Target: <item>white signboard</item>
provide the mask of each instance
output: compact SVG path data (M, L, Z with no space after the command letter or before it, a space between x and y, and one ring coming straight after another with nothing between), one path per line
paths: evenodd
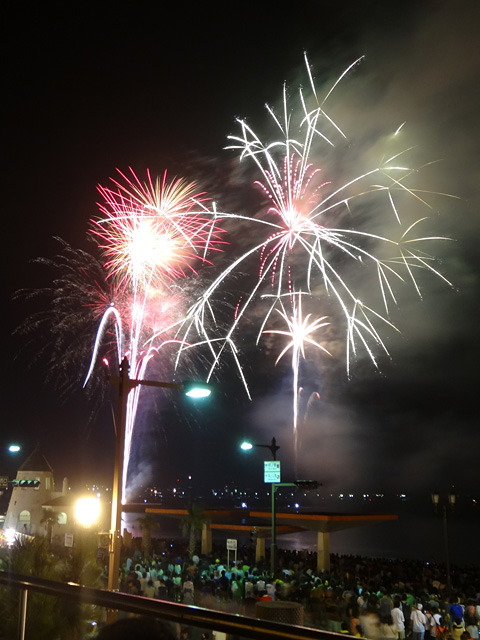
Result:
M281 481L280 470L280 461L264 461L264 483L278 483Z
M72 548L73 546L73 534L65 534L64 542L64 546Z
M237 539L227 539L226 543L227 547L226 545L227 550L237 550Z

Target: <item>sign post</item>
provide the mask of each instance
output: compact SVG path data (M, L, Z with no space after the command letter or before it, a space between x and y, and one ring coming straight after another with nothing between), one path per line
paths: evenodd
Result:
M280 460L264 461L264 483L271 483L271 537L270 560L270 565L272 577L274 577L276 568L276 557L277 553L276 536L276 511L275 498L276 484L281 482L281 473Z
M237 564L237 539L227 539L226 545L227 551L227 564L230 569L230 551L232 550L234 551L235 565Z

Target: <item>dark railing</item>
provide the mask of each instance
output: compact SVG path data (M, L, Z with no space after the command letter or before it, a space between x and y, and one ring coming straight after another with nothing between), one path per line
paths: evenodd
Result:
M288 640L336 640L340 634L298 626L294 626L251 618L238 614L234 614L148 598L144 597L86 587L71 583L64 583L6 572L0 572L0 585L13 589L18 589L20 593L19 606L19 640L25 639L25 622L28 611L28 592L31 591L88 604L104 607L108 610L117 610L139 615L149 616L174 622L184 626L193 626L208 630L215 630L240 637L257 639L276 638Z

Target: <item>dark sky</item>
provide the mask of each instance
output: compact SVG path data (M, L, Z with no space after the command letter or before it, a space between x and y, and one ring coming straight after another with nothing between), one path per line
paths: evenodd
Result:
M427 160L441 160L426 170L427 188L456 195L461 199L435 199L437 232L455 239L441 248L442 271L454 285L454 290L434 280L421 300L405 293L393 315L402 335L388 338L392 360L383 362L381 375L360 359L348 382L343 365L324 360L304 365L304 379L322 395L303 426L301 475L323 480L326 487L347 490L446 490L452 483L463 493L479 491L478 453L480 445L478 382L479 182L478 150L480 93L479 6L475 0L452 2L422 0L389 7L383 2L339 3L334 10L322 2L300 2L287 11L269 3L159 5L134 3L121 9L112 4L88 13L84 8L51 3L31 9L10 8L4 22L3 139L4 300L3 333L6 346L3 395L2 445L16 438L29 450L38 443L59 476L111 478L113 431L109 406L87 427L89 407L80 390L61 402L40 363L25 366L34 354L16 358L23 341L11 333L33 310L24 302L11 302L18 288L49 286L51 277L30 262L37 256L54 257L57 247L52 236L60 236L75 247L84 248L89 219L97 214L97 184L106 184L117 168L185 176L204 179L215 198L221 198L223 180L235 170L235 154L224 150L228 135L237 132L235 117L247 117L259 132L266 123L264 103L279 104L284 80L294 92L304 80L303 53L306 49L316 73L317 87L327 87L357 56L366 55L358 71L344 80L331 108L350 138L352 162L362 162L377 153L379 141L405 120L408 140ZM247 401L232 373L224 371L214 408L188 411L188 420L178 418L185 406L177 400L172 411L146 412L143 441L144 468L161 482L190 471L210 484L261 476L260 465L239 456L236 445L244 434L265 442L276 436L287 473L291 473L290 378L287 363L274 369L274 358L252 346L244 346L245 371L252 383L253 402Z

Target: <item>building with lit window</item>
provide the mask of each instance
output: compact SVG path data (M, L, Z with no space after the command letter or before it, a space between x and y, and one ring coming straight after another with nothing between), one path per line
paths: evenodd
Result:
M68 492L68 483L66 477L63 482L61 491L56 491L53 470L44 456L37 447L33 452L18 469L16 479L12 481L13 488L4 524L4 531L13 530L20 534L33 535L47 535L52 533L52 525L66 525L68 519L67 510L60 511L49 506L56 503L66 504L65 499ZM50 511L52 514L52 518L47 517Z

